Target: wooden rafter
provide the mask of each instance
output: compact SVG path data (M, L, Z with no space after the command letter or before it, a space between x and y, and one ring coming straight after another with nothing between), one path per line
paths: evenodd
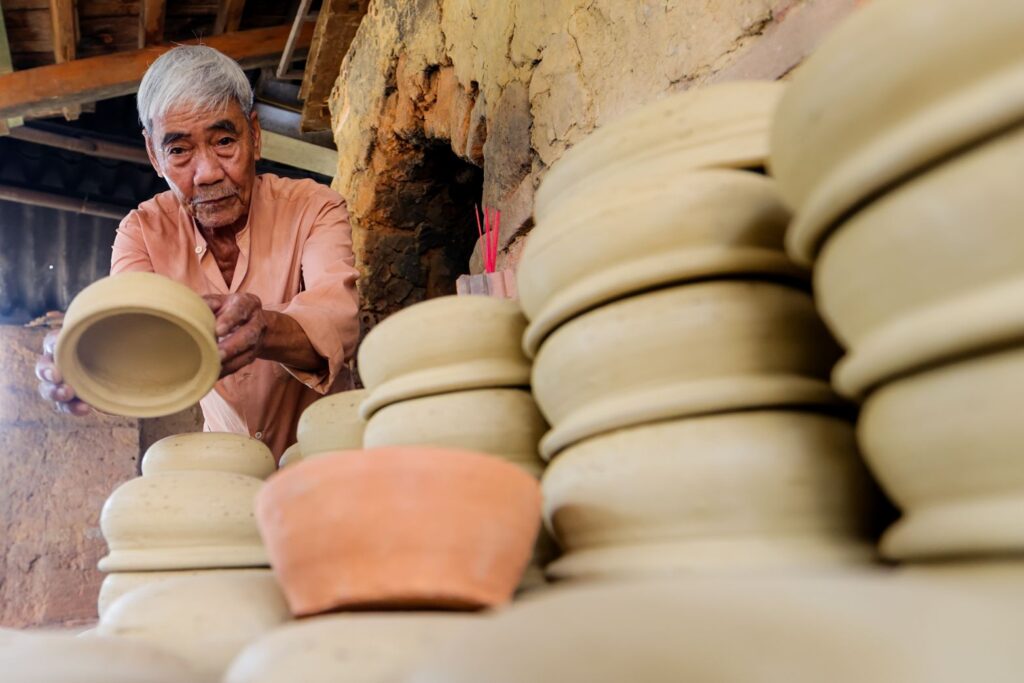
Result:
M214 29L214 34L216 35L233 32L239 29L245 5L245 0L222 0L220 4L216 18Z
M13 71L11 55L6 29L6 25L4 21L2 7L0 7L0 76ZM7 134L11 128L19 126L23 123L21 118L12 118L0 117L0 136Z
M54 56L57 63L68 62L75 59L76 53L76 16L75 0L50 0L50 15L52 27Z
M31 115L41 111L51 111L55 108L115 97L135 92L147 68L158 56L171 49L169 44L81 59L64 63L17 71L0 76L0 118ZM277 26L210 37L200 42L222 52L237 61L245 68L275 64L288 38L289 26ZM311 25L299 37L299 47L308 47L313 31Z
M341 63L368 8L369 0L324 0L318 19L307 59L300 96L304 101L301 125L303 131L325 130L330 127L330 115L327 102L340 70Z
M139 40L138 47L143 48L153 45L158 45L163 42L166 11L166 0L140 0Z
M335 150L319 146L300 140L269 131L263 129L261 156L266 159L328 176L333 178L337 174L338 156Z

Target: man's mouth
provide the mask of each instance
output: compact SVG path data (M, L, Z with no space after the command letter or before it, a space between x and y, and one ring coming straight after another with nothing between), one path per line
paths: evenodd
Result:
M221 203L234 198L236 195L226 195L218 198L198 200L194 202L197 205L211 205Z

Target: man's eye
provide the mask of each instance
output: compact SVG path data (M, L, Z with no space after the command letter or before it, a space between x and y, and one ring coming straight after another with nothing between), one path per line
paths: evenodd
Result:
M223 146L231 144L235 142L234 138L228 137L224 137L219 140L218 139L218 144Z
M179 155L184 153L185 149L181 147L173 147L169 148L167 153L170 155Z

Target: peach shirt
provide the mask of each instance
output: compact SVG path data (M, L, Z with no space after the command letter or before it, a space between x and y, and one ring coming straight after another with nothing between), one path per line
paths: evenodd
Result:
M352 387L346 361L354 352L358 339L356 276L348 215L344 200L332 190L311 180L291 180L264 173L256 177L247 224L236 237L240 252L232 282L228 285L194 222L171 192L162 192L127 215L120 224L113 247L111 274L133 271L155 272L185 284L200 294L252 293L259 297L266 309L283 312L298 321L315 349L327 360L327 370L317 375L262 359L219 381L201 402L207 430L248 434L268 444L277 459L295 439L296 425L302 410L321 395Z

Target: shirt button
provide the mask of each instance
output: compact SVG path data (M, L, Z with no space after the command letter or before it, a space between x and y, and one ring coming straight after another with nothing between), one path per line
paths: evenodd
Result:
M261 431L257 431L254 436L257 440L261 440L263 436L262 432Z
M197 245L195 248L195 253L197 254L201 254L203 251L204 250L202 246Z

